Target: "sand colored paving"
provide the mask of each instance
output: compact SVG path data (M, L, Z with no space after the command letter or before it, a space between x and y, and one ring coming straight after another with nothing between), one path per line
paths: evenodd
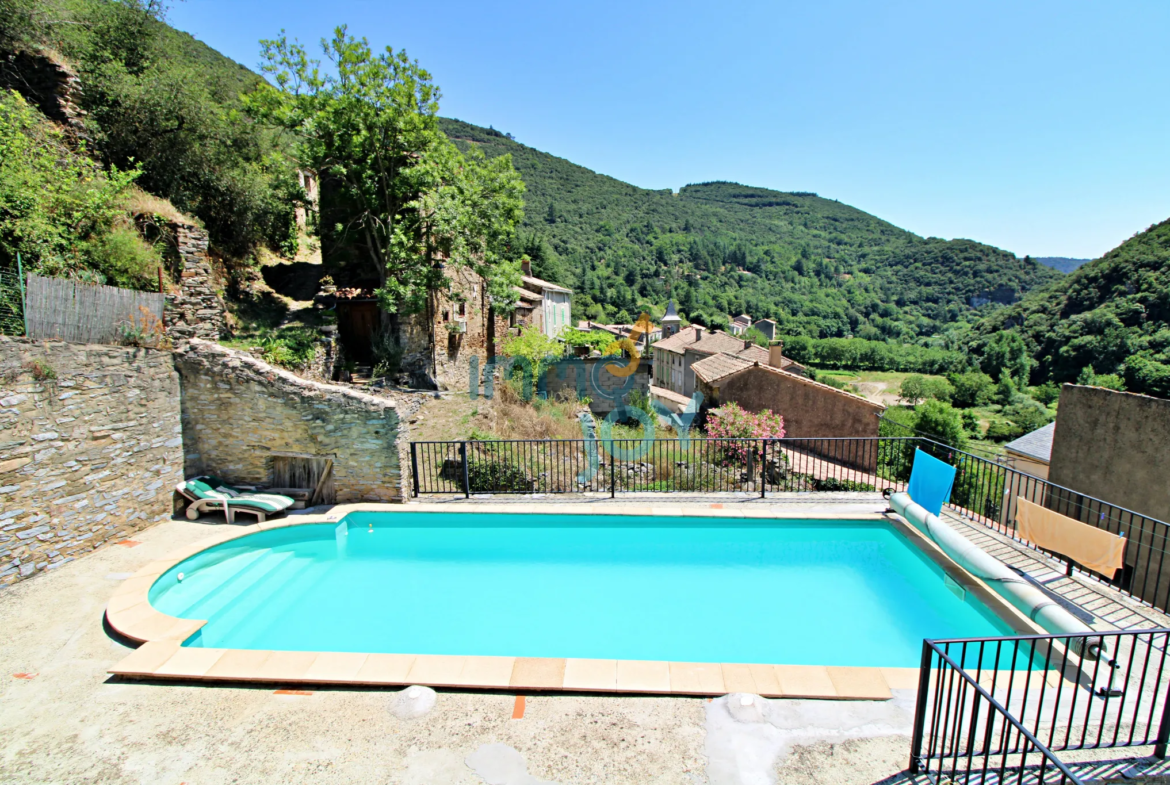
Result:
M728 695L711 699L679 694L639 695L519 689L465 690L413 688L281 684L291 673L305 673L318 655L304 652L272 652L259 666L272 682L125 679L108 673L138 649L102 624L115 592L138 570L154 570L179 550L198 552L197 542L243 529L210 517L201 521L172 520L143 531L128 546L112 545L0 593L0 781L7 783L265 783L355 783L377 785L587 784L688 785L889 785L926 782L905 776L914 703L913 683L896 681L902 673L882 672L893 698L855 701L757 698L746 713L741 699L781 682L774 667L745 665L719 667ZM820 493L815 499L785 501L790 517L855 517L885 506L848 497L829 504ZM566 660L563 679L569 691L583 680L618 678L616 663ZM369 654L357 670L359 680L407 667L407 658ZM1119 782L1130 762L1095 765L1093 776ZM206 668L229 674L250 663L219 657ZM773 504L706 501L751 512ZM707 670L686 678L711 678Z

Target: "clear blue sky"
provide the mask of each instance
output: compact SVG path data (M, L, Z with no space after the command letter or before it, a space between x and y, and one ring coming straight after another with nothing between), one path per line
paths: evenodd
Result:
M251 68L258 64L258 39L286 32L312 45L341 22L376 46L403 48L431 72L443 91L442 114L515 134L516 140L641 187L676 189L690 182L729 180L783 190L808 190L849 203L924 236L973 238L1023 255L1096 257L1170 213L1170 6L1166 0L1038 1L834 0L816 3L775 0L754 3L670 2L504 2L313 0L188 0L174 4L169 21Z

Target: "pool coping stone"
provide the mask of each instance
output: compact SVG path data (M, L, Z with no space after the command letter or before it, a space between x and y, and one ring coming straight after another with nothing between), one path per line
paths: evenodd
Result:
M1016 631L1031 635L1044 632L980 580L966 572L901 518L872 503L870 514L851 510L847 516L827 510L796 510L784 505L742 511L719 504L652 506L644 504L516 503L501 504L478 501L466 503L352 504L335 506L322 513L299 514L248 526L234 526L146 564L117 587L105 611L111 629L142 645L108 671L113 675L132 679L267 683L287 685L348 685L374 687L421 685L443 688L713 696L745 691L765 697L849 700L889 700L893 689L916 689L919 675L918 668L859 667L729 663L703 663L557 658L428 655L403 653L300 652L183 647L181 643L196 633L207 621L176 618L158 611L149 604L149 590L160 576L182 561L219 544L261 531L296 526L338 522L354 512L404 513L451 512L464 505L478 513L582 515L671 515L752 520L882 520L890 522L967 591L972 591Z

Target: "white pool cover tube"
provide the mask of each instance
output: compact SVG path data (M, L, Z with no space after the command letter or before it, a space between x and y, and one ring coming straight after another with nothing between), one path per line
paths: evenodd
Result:
M907 492L891 494L890 503L892 508L932 541L952 559L971 574L985 582L1000 595L1045 630L1056 635L1090 633L1094 631L994 557L983 551L938 518L913 501ZM1071 648L1089 657L1110 656L1103 638L1078 639L1070 641Z

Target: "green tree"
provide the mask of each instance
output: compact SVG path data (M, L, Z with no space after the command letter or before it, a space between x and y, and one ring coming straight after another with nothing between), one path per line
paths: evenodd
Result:
M991 377L984 373L976 371L952 374L947 377L955 391L952 400L955 406L962 408L970 408L987 405L992 400L995 384Z
M1122 391L1126 389L1125 382L1119 375L1113 374L1096 374L1092 365L1087 365L1081 372L1077 379L1077 384L1100 387L1113 390Z
M900 398L911 406L917 405L921 401L928 397L927 384L926 378L921 375L915 374L906 377L903 381L899 389Z
M373 52L365 39L355 39L342 25L322 47L331 67L325 70L300 44L281 38L263 41L264 70L275 83L261 88L247 102L257 116L296 132L300 159L323 177L322 216L332 242L351 248L377 277L379 305L389 314L421 311L430 293L448 287L444 265L470 267L485 276L498 309L506 309L514 300L507 291L518 281L518 263L505 260L502 252L522 214L523 184L507 156L489 160L476 150L465 156L439 131L437 116L440 93L429 73L402 51Z
M948 446L961 450L966 449L967 437L962 418L959 412L948 403L929 399L916 407L915 429L922 435Z
M529 328L524 330L518 335L509 336L502 342L501 353L505 356L522 360L532 370L532 379L539 383L551 364L563 356L564 346L561 342L546 335L540 330ZM519 366L514 366L512 370L512 376L520 376L525 371Z
M995 389L995 399L1002 405L1006 406L1011 404L1019 395L1019 393L1012 376L1008 372L1001 375Z
M1020 381L1020 385L1026 385L1029 378L1032 361L1024 340L1017 332L1004 330L994 334L983 348L981 366L985 372L997 378L1009 375Z

